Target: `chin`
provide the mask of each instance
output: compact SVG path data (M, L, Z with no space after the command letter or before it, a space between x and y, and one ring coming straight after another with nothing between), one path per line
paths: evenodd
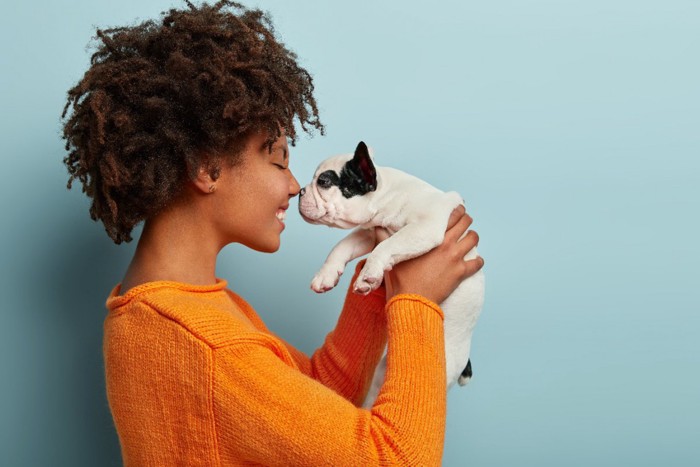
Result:
M346 229L351 229L356 227L360 224L355 223L347 222L343 220L336 220L333 226L337 228Z
M273 253L279 250L281 243L278 238L277 241L273 241L262 243L246 244L246 246L256 251L264 253Z

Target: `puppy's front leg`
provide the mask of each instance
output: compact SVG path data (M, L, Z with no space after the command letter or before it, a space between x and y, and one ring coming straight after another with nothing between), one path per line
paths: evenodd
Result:
M390 270L395 264L424 254L441 243L444 238L446 222L433 217L407 224L387 239L377 245L369 256L354 285L354 292L362 294L367 294L379 287L383 279L384 272Z
M338 281L344 270L347 263L370 252L374 248L375 242L375 236L374 229L368 229L358 228L342 239L332 250L318 273L316 274L311 283L311 289L318 293L322 293L331 289L337 285Z

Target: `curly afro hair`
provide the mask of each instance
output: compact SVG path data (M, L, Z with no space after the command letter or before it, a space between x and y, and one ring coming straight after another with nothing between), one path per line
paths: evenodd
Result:
M77 85L68 91L68 99L62 114L63 120L72 105L72 114L64 121L63 136L68 154L63 160L70 174L68 189L77 178L92 201L90 213L92 219L102 221L108 234L117 244L130 241L133 226L157 213L179 193L186 180L195 178L198 170L212 155L235 165L241 145L252 132L261 131L267 135L268 150L283 131L294 145L296 141L295 118L305 132L324 131L313 94L314 87L310 74L298 65L296 55L277 40L270 18L260 10L250 10L235 2L221 0L212 6L205 3L198 8L186 0L188 9L163 11L161 22L147 21L138 25L96 31L97 49L91 58L91 65ZM211 177L218 176L215 168Z

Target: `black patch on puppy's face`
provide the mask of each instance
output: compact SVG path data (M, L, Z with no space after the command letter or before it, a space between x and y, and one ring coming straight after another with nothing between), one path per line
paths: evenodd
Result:
M343 167L339 175L332 170L328 170L319 175L316 183L320 189L326 189L332 186L338 186L343 196L348 199L356 196L360 196L376 190L377 185L376 170L369 155L368 149L364 142L360 142L355 151L353 158L348 161Z
M316 182L319 188L324 189L330 188L332 186L340 186L340 179L337 173L332 170L327 170L319 175Z

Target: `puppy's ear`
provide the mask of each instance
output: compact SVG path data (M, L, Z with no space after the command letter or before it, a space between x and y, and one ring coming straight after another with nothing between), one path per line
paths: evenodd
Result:
M377 179L376 170L369 153L368 147L364 142L360 141L355 151L353 159L347 163L348 169L362 181L364 191L368 192L376 190L377 184Z

